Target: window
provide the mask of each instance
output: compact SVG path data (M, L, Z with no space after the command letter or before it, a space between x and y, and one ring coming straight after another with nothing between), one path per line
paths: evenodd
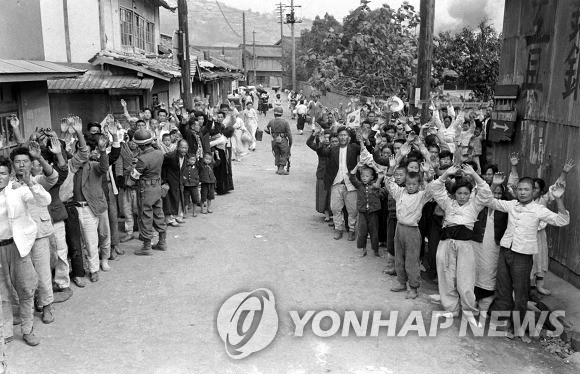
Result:
M154 32L155 28L154 23L148 22L147 21L146 40L146 51L149 52L154 53L156 52L154 46Z
M134 40L135 42L133 46L142 50L145 50L145 19L139 15L135 14L134 35L135 36Z
M9 122L11 114L15 114L18 118L18 112L12 112L10 113L4 113L0 114L0 149L4 154L4 150L10 147L16 146L17 144L16 139L14 135L13 129ZM21 121L19 128L22 136L22 131L23 125Z
M121 28L121 44L124 46L133 46L133 11L124 8L120 8Z

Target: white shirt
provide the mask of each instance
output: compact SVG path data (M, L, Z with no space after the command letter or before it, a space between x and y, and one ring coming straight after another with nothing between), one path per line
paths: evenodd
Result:
M5 192L6 188L4 188L0 193L0 240L4 240L12 238L12 230L9 223Z
M393 177L387 177L385 180L385 185L389 193L396 202L396 214L398 223L407 226L418 226L418 223L421 218L423 206L431 199L431 187L428 185L426 189L412 194L407 193L407 191L405 187L398 186L395 182Z
M432 184L433 198L441 208L445 211L445 215L443 223L443 227L456 226L462 225L472 230L481 210L492 200L492 193L489 186L484 181L477 185L477 193L473 190L468 202L460 206L456 200L450 198L445 187L445 182L440 179L436 179Z
M554 213L544 206L533 201L525 205L516 200L509 201L493 199L488 206L493 209L508 213L508 224L507 229L500 243L501 247L510 248L512 251L524 254L532 255L538 253L537 236L538 225L542 221L555 226L565 226L569 224L570 220L569 212L563 213Z
M336 185L342 183L343 181L346 186L348 191L352 191L357 190L350 181L349 176L349 172L347 164L347 151L348 147L339 147L339 169L332 185Z

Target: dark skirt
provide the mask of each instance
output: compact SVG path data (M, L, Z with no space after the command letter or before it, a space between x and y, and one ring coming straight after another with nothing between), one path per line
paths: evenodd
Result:
M219 165L214 168L214 172L216 179L216 192L218 195L226 193L234 189L233 181L233 177L231 165L232 155L231 148L226 148L226 151L221 149L217 148L218 153L221 161Z
M317 179L316 188L316 208L317 212L321 213L325 213L326 210L330 210L329 207L329 191L325 189L324 184L324 179Z

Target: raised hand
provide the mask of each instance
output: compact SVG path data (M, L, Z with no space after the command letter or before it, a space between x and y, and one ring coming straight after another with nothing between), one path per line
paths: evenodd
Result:
M61 127L61 131L62 133L66 133L67 132L69 127L68 123L67 118L62 118L61 121L60 125Z
M117 123L109 125L108 124L107 129L108 131L111 136L114 137L118 135L118 128Z
M477 174L471 165L467 164L462 164L461 169L462 167L463 172L470 175L475 175Z
M455 175L459 169L456 165L453 165L451 166L445 170L445 174L450 175Z
M54 154L56 155L61 153L62 152L60 140L55 136L54 136L49 139L50 144L49 151Z
M9 121L11 126L13 129L17 129L18 128L20 123L18 117L14 114L13 113L10 117Z
M551 192L554 198L559 199L562 197L565 191L564 185L557 183L551 188Z
M517 153L512 153L510 156L510 161L512 166L517 166L519 162L519 157Z
M570 160L567 160L562 169L564 173L568 173L575 165L574 160L572 159L568 159Z
M74 116L74 117L69 117L69 122L70 124L70 119L72 118L72 125L71 125L75 131L75 132L80 133L82 133L83 129L82 121L79 116Z
M503 184L506 178L504 173L502 172L498 172L494 174L492 184L495 185L499 185Z
M121 99L121 104L123 108L126 108L127 106L127 104L125 100L123 99Z
M34 159L38 159L41 157L41 153L40 146L37 141L30 141L29 146L29 155Z
M98 146L101 152L106 151L109 141L107 137L105 135L101 135L98 140Z
M406 143L401 146L400 151L401 156L404 157L408 155L411 152L412 148L409 144Z
M30 187L35 184L34 178L31 177L31 173L30 170L26 169L25 169L22 174L21 179L26 185Z
M392 168L396 166L397 164L396 158L395 155L391 155L389 158L389 166Z

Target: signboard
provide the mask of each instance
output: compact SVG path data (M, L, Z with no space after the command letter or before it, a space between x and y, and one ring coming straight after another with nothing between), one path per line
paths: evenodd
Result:
M490 126L488 140L494 142L511 141L514 131L515 126L515 122L517 118L517 112L513 111L497 112L495 111L491 113Z

